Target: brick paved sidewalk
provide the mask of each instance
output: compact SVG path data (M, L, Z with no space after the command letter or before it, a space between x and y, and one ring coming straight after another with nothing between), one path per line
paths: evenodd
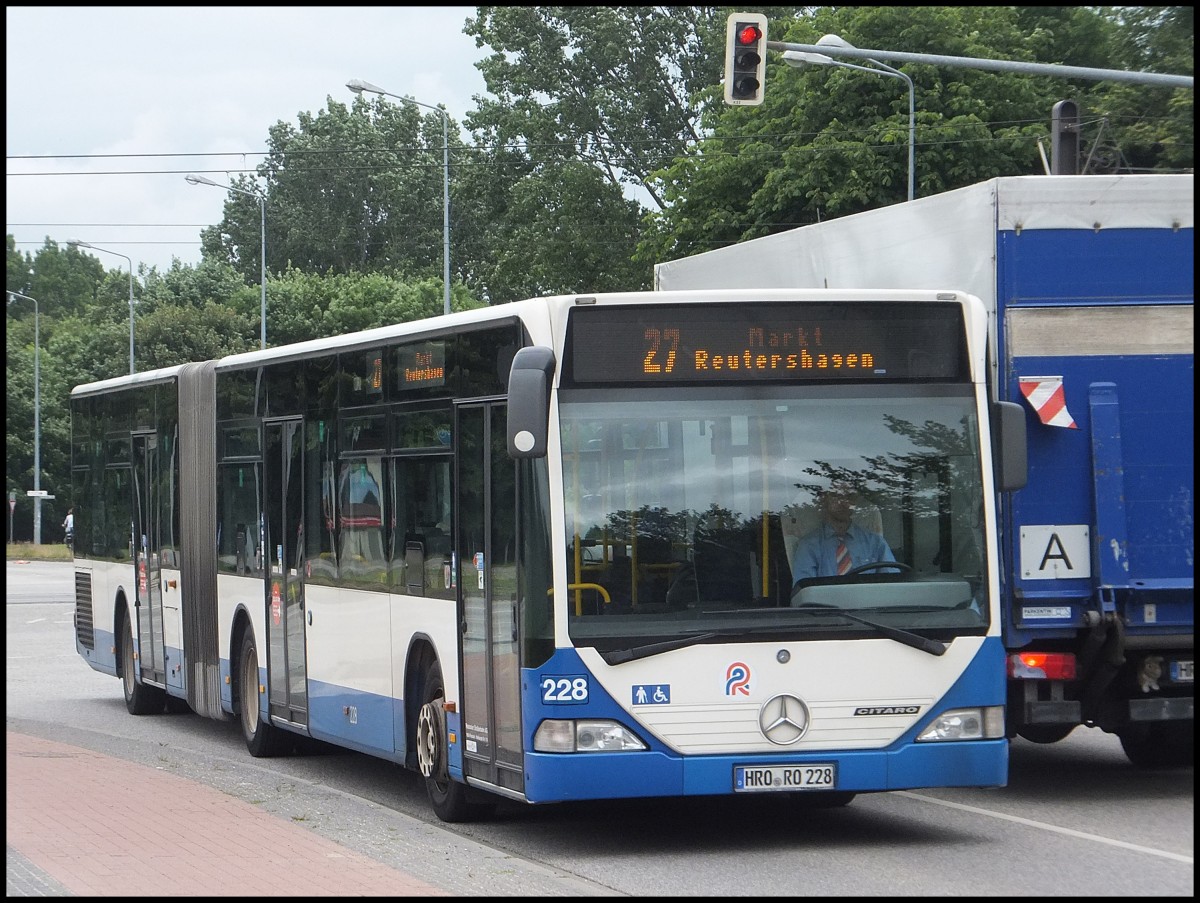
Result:
M445 891L326 839L313 831L202 784L170 773L76 747L9 731L6 735L6 836L9 890L22 889L30 895L60 895L63 889L78 896L407 896L448 895Z

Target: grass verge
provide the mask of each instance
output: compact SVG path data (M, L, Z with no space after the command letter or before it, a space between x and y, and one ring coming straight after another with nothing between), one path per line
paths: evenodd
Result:
M30 542L7 543L7 560L21 559L26 560L57 560L68 561L72 559L72 551L64 544L44 544L36 545Z

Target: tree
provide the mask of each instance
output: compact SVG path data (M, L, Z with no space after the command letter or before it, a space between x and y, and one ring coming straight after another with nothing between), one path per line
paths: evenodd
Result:
M464 31L495 51L478 65L493 99L481 97L478 109L466 118L483 143L505 144L522 143L533 161L584 160L596 166L614 185L639 187L659 205L648 175L666 165L697 138L697 112L689 101L706 85L717 81L723 64L703 53L704 38L724 32L724 20L713 7L481 7L478 18L468 19Z
M415 274L441 272L443 244L443 134L440 114L421 115L421 107L380 97L369 100L361 95L350 108L329 98L326 109L316 114L299 113L297 125L280 122L270 128L267 159L257 168L261 184L248 179L235 180L234 186L255 194L266 191L267 270L278 273L292 267L315 274L382 271ZM229 261L248 282L258 283L261 215L257 201L239 192L229 192L223 222L202 232L202 249L205 256ZM449 128L452 153L459 144L454 126Z
M1084 96L1084 120L1094 124L1082 150L1095 171L1145 171L1162 169L1177 171L1194 170L1194 89L1157 88L1129 83L1099 83ZM1178 74L1194 73L1194 15L1192 7L1105 7L1105 20L1114 27L1108 47L1111 57L1105 65L1110 68Z
M488 303L501 303L544 294L629 290L650 287L650 269L632 260L643 209L593 167L577 161L564 161L552 167L532 167L517 181L492 177L504 187L493 192L483 187L475 202L472 233L463 237L472 255L473 286ZM474 182L486 182L494 168L481 168L467 176Z

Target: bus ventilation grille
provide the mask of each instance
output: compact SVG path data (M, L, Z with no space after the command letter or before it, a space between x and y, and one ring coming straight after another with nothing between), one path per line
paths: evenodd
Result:
M86 571L76 571L75 576L75 624L77 640L80 646L93 651L95 647L95 639L93 619L91 572Z

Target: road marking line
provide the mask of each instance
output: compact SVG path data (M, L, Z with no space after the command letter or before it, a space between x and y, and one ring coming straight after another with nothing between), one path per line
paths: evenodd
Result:
M976 814L984 815L1052 832L1162 857L1190 865L1195 864L1192 857L1130 843L1070 829L977 807L944 800L908 791L895 791L898 795Z

